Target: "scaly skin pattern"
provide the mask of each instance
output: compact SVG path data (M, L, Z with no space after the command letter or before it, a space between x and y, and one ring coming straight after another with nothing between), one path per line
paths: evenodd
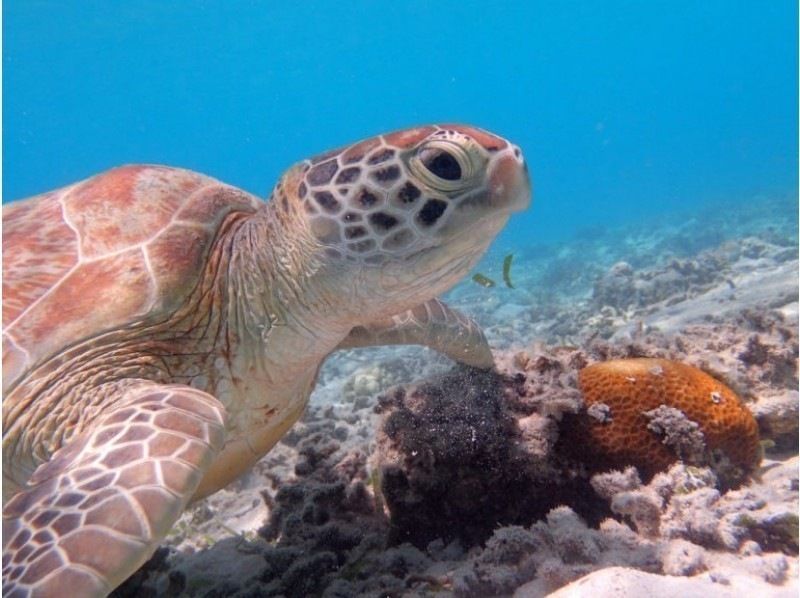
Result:
M499 137L472 127L450 125L413 128L369 139L294 165L278 182L268 203L201 174L160 166L126 166L65 188L6 206L3 213L3 359L4 593L11 596L106 595L147 559L187 503L227 485L263 456L302 414L323 359L338 348L384 344L421 343L475 367L492 367L491 353L478 326L436 299L471 269L513 212L525 209L531 196L528 174L519 149Z

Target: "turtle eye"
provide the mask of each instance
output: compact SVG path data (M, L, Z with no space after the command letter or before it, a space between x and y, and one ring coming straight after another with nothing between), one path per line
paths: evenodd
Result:
M471 184L476 173L475 164L467 146L446 140L435 139L427 142L413 152L409 159L408 164L411 171L423 184L437 191L449 193L458 191Z
M434 147L429 147L421 150L419 154L419 159L422 163L431 173L440 178L447 181L456 181L460 179L462 175L462 170L458 160L449 152L443 149Z

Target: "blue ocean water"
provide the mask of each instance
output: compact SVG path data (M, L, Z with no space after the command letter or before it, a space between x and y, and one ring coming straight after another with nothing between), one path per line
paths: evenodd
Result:
M120 163L156 162L196 169L264 196L284 168L296 160L361 137L417 123L463 120L498 132L523 146L534 174L534 208L511 223L500 242L505 245L561 239L589 226L629 222L713 202L740 202L762 193L795 194L797 178L797 4L792 0L489 2L465 1L366 2L140 1L135 2L7 0L3 5L3 202L60 186Z

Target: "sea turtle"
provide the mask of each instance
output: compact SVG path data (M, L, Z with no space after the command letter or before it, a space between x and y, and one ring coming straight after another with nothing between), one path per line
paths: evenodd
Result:
M422 344L475 367L492 367L492 354L478 326L436 299L471 269L513 212L524 209L530 201L530 182L520 148L492 134L469 126L448 125L413 128L371 138L296 164L281 177L267 202L202 174L165 166L126 165L64 188L3 207L3 579L5 596L104 596L134 572L152 553L187 504L228 484L266 453L302 414L324 358L338 348L390 344Z

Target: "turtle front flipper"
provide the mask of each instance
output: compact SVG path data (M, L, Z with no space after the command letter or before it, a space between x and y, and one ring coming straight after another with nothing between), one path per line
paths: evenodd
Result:
M434 298L405 312L361 326L354 327L337 349L385 345L423 345L435 350L458 362L482 369L491 369L494 364L492 353L485 336L478 324L468 317L449 307L438 299Z
M103 413L91 427L71 440L35 471L26 488L12 498L3 510L3 596L105 596L141 566L151 555L189 501L208 467L223 445L225 410L219 401L207 393L181 385L161 385L145 382L121 393L113 408Z

